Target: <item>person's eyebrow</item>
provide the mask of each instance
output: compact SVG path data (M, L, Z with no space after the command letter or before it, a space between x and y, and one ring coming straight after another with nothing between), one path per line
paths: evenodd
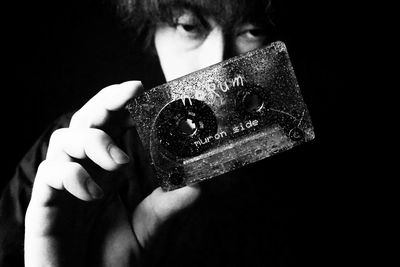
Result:
M173 10L179 10L181 13L182 11L181 15L185 11L191 12L199 21L203 26L208 27L210 26L208 21L207 21L206 17L210 15L211 12L210 12L202 6L199 5L195 3L190 2L186 2L181 5L172 7L170 8Z
M181 4L176 4L171 7L173 9L178 9L187 10L191 12L193 12L193 14L199 17L204 17L209 16L213 13L212 11L213 9L211 8L194 1L183 1L179 3Z
M198 4L200 3L190 1L186 1L181 4L176 6L176 7L186 9L194 12L195 13L207 13L210 11L202 5Z

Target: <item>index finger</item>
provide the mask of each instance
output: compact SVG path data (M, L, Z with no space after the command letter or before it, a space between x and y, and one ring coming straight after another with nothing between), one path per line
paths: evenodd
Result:
M142 83L139 81L130 81L119 84L117 84L106 87L99 92L92 98L79 110L73 115L69 126L75 128L83 127L87 128L91 127L95 128L100 127L105 124L111 113L122 109L130 99L142 93L143 89Z

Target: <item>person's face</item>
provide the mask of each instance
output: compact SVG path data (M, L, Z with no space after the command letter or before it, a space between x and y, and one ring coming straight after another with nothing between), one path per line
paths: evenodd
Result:
M266 34L262 28L252 23L244 23L235 27L228 32L211 17L205 17L189 10L185 10L179 13L173 18L174 24L163 23L157 26L155 32L154 38L155 46L165 78L169 81L182 76L219 62L233 56L238 55L263 46L266 41Z

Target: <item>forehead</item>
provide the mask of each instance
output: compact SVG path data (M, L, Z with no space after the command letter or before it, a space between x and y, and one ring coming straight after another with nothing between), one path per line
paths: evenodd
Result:
M160 7L164 9L169 7L176 8L184 8L206 12L216 12L218 11L223 12L222 6L227 8L225 9L232 9L232 7L237 5L241 2L246 2L243 0L236 1L220 0L165 0L147 0L154 3Z
M199 15L214 17L216 21L225 24L229 24L243 20L250 20L259 21L266 20L270 4L270 0L237 0L235 1L227 0L156 0L148 0L147 2L151 4L157 16L161 20L166 20L171 18L175 14L176 10L189 10Z

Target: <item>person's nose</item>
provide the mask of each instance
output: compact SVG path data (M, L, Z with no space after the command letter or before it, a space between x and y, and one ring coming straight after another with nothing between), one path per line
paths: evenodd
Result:
M208 34L201 46L197 61L199 64L198 69L204 68L209 66L220 62L232 56L232 52L228 45L230 39L226 35L221 28L216 28Z

